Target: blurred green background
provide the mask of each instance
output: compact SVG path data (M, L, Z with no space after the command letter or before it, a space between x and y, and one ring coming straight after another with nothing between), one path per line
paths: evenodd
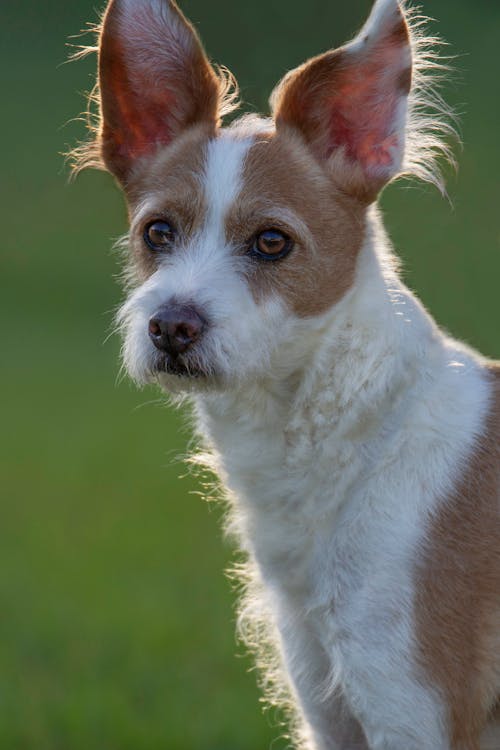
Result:
M0 536L0 748L12 750L156 750L252 750L285 747L273 713L262 713L253 675L234 638L233 596L222 572L231 554L219 535L220 512L192 492L200 489L176 458L185 452L189 434L186 415L171 413L155 391L137 392L126 382L117 383L119 341L105 340L121 293L115 279L120 260L110 252L111 241L126 229L123 202L109 175L86 172L70 187L60 152L84 135L81 123L69 122L83 107L82 92L90 88L94 59L64 66L66 38L97 18L93 0L3 2L0 11L0 75L2 82L0 197L2 228L0 259L2 445L0 453L1 511ZM434 191L417 186L391 186L382 197L388 225L405 267L407 280L445 327L489 355L500 355L497 290L500 267L499 143L500 109L499 70L500 4L491 0L423 0L424 10L441 20L435 27L448 39L459 73L445 95L461 112L463 142L459 178L449 182L453 208ZM264 109L272 84L292 65L351 36L367 13L370 0L253 0L184 0L183 7L199 28L211 57L229 66L239 78L244 98L256 109Z

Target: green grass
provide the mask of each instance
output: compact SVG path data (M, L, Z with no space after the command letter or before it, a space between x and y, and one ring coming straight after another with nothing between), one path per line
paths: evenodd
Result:
M265 750L279 733L271 715L262 715L249 660L235 656L233 597L222 572L231 554L220 535L220 512L200 501L194 478L178 479L186 470L174 457L184 453L189 436L185 415L175 415L158 401L156 392L137 392L126 383L117 384L119 342L114 338L104 344L120 293L113 277L120 267L109 245L125 228L125 208L109 176L87 173L69 187L59 152L83 133L78 122L61 127L83 107L77 92L89 87L92 61L63 66L65 38L94 17L90 0L46 4L33 1L1 8L0 75L4 96L0 185L2 224L0 317L2 420L0 463L0 748L7 750L156 750ZM500 355L497 288L500 267L499 162L496 34L500 20L500 8L488 1L426 0L423 6L439 19L454 53L462 53L463 84L449 89L448 99L468 103L462 122L465 147L459 179L450 181L453 209L433 191L393 186L385 193L383 203L391 233L403 257L408 280L443 325L490 355ZM185 0L183 7L199 24L210 52L237 72L246 98L262 109L272 84L288 67L350 35L368 8L368 0L349 3L289 0L285 3Z

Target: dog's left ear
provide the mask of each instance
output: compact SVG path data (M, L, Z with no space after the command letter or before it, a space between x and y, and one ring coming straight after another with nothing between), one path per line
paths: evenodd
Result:
M168 144L187 127L197 124L205 124L213 130L217 126L223 98L227 88L211 66L195 31L173 0L110 0L102 24L99 48L99 88L101 111L101 122L97 145L104 165L124 184L137 159L152 154L159 146Z
M271 100L277 129L289 126L299 130L319 160L331 162L333 172L343 188L368 202L373 201L382 187L400 172L403 163L408 96L412 77L412 57L409 30L398 0L376 0L368 21L355 39L347 45L314 58L286 75L274 91Z

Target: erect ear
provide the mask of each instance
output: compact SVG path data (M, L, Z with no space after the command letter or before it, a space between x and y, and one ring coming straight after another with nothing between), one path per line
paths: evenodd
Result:
M335 173L344 188L369 202L373 200L383 185L400 172L404 157L407 104L412 75L412 57L409 30L398 0L376 0L368 21L355 39L347 45L314 58L286 75L273 93L271 100L277 127L292 126L300 131L319 160L331 160L336 167Z
M99 84L101 115L99 144L104 165L124 183L136 159L152 154L161 145L169 144L185 127L201 122L215 128L219 117L219 110L225 87L209 63L196 33L173 0L110 0L104 16L99 42Z

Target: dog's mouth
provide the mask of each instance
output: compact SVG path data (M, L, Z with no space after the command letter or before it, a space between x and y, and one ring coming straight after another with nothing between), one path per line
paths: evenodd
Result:
M194 379L207 378L210 374L198 365L180 358L172 358L165 354L157 356L153 364L152 371L154 375L164 374L171 375L184 379Z

